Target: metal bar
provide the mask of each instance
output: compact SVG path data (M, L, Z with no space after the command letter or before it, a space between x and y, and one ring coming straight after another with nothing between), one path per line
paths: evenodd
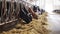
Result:
M5 21L6 13L6 0L2 0L2 7L1 16L2 22Z
M13 17L14 10L13 3L14 0L11 0L11 4L10 13L10 20L13 19L14 15Z
M18 15L20 11L20 9L19 0L18 0L16 6L16 14L17 12L16 16L18 17Z
M15 19L7 22L0 23L0 26L6 24L11 23L18 20L19 19Z

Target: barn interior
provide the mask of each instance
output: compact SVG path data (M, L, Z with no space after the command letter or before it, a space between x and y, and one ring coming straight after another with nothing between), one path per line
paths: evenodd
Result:
M60 34L60 26L59 28L60 24L60 0L0 0L0 34Z

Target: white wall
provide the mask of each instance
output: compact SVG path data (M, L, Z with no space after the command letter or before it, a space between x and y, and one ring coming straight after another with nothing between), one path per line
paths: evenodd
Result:
M46 4L45 2L45 10L50 11L52 11L56 9L60 9L60 0L45 0Z
M31 2L29 0L27 0L27 2L28 2L34 5L40 6L40 8L44 9L45 8L45 0L37 0L36 1L35 0ZM25 0L26 1L26 0Z
M53 0L45 0L45 10L51 12L49 11L53 11Z
M60 9L60 0L54 0L54 7L53 5L54 9Z
M45 0L38 0L36 3L36 5L40 6L40 8L44 9L45 7Z

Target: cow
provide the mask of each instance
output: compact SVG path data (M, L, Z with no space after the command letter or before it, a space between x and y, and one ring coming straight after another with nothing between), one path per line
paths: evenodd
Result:
M30 13L26 10L25 6L22 7L20 4L20 10L19 17L25 21L26 23L30 23L32 21L32 17Z

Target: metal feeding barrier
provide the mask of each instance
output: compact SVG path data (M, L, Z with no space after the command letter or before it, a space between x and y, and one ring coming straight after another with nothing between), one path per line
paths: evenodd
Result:
M17 3L17 5L16 5L16 2L14 0L11 0L11 1L2 0L2 1L0 1L0 25L1 25L18 20L18 13L19 13L19 3ZM16 6L15 5L16 5Z
M15 2L15 0L8 1L6 0L1 0L0 3L0 31L6 30L7 28L7 30L12 27L14 26L12 25L16 25L19 20L20 19L18 15L20 11L19 3L17 2Z
M32 4L30 4L21 0L9 0L8 2L7 0L2 0L0 1L0 25L2 25L19 20L21 18L27 22L29 21L30 22L32 20L32 17L28 10L27 11L25 6L27 6L28 7L30 5L30 6L34 6ZM32 12L35 15L34 12ZM24 15L22 16L22 15ZM27 20L29 20L27 21ZM22 4L22 5L21 5ZM25 5L26 4L26 5ZM21 13L21 14L20 14ZM25 16L25 17L24 16Z

